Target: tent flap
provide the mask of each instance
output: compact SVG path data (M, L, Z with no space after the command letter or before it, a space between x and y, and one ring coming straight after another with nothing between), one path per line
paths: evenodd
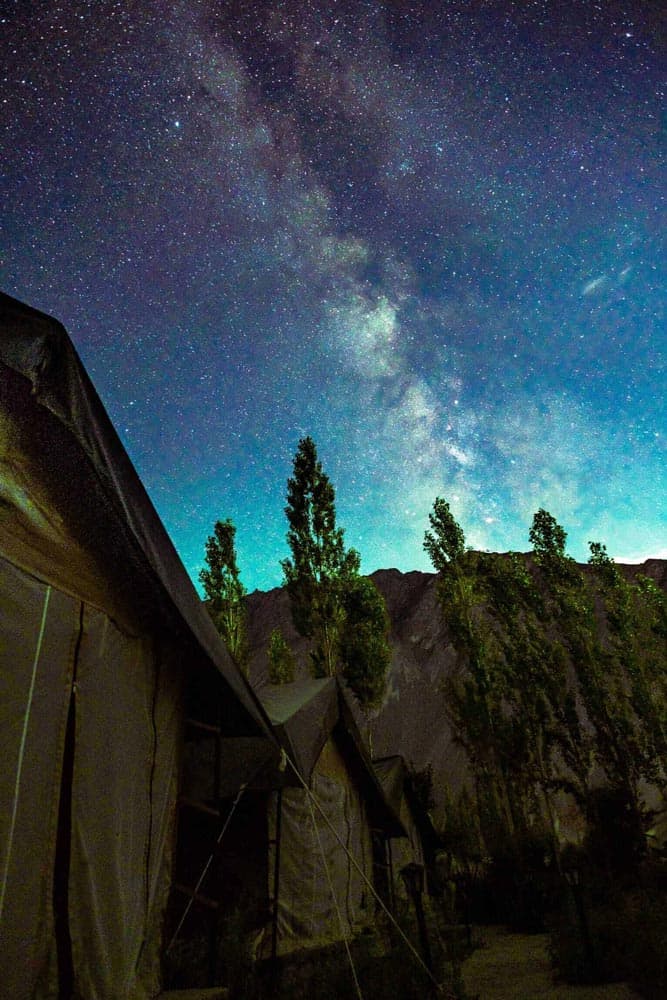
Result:
M0 756L4 764L0 771L0 958L11 955L11 961L2 963L0 974L6 994L16 1000L32 998L38 983L46 987L55 975L52 898L56 831L66 722L71 690L73 656L79 624L79 604L0 558Z

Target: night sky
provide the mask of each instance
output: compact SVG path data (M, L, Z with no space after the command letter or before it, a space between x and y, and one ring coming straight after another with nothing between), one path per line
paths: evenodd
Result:
M279 585L286 548L285 489L298 439L309 433L336 488L339 523L362 556L362 568L429 569L421 542L435 495L447 498L474 548L526 550L532 514L544 506L565 526L570 554L585 560L588 539L601 540L618 560L667 555L665 383L664 46L659 2L574 0L375 2L223 2L3 2L0 16L0 286L64 322L188 570L195 579L216 517L235 522L241 575L249 589Z

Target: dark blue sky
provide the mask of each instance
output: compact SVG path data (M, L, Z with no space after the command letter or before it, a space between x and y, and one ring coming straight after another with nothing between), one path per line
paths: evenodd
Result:
M0 109L2 155L0 234L1 288L64 321L162 518L193 578L216 517L235 521L242 577L249 588L277 586L285 550L284 488L299 437L310 433L336 489L339 518L367 573L379 567L429 568L421 544L434 497L446 496L475 548L525 549L533 512L544 506L566 527L571 554L586 559L588 539L602 540L617 559L667 555L665 375L664 52L658 4L650 2L316 2L22 2L3 4Z

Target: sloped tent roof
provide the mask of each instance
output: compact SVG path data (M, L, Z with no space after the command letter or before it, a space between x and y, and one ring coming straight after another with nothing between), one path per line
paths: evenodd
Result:
M393 755L387 757L373 759L373 766L385 794L393 809L399 814L405 794L404 790L407 772L406 765L401 755Z
M306 679L286 684L266 687L257 692L280 741L304 781L309 782L317 760L339 717L339 710L336 683L334 678Z
M387 799L377 776L348 702L349 696L335 676L321 679L305 679L282 685L269 685L259 690L258 695L280 741L301 777L308 785L318 759L328 739L335 731L339 740L345 745L356 765L356 774L369 799L375 821L388 836L397 837L407 836L397 813ZM283 780L274 772L273 783L299 784L298 778L290 773L292 769L288 767Z
M168 629L191 654L183 662L184 670L213 665L232 698L223 696L224 726L229 731L270 741L272 755L275 744L267 718L249 685L230 658L134 468L63 326L52 318L0 292L0 356L3 411L0 417L0 541L13 562L27 571L47 579L69 594L98 597L100 606L111 607L116 618L131 629L138 620ZM76 477L63 480L61 468L77 469Z

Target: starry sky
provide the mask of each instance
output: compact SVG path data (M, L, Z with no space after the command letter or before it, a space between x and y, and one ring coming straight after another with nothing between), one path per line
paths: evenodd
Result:
M570 554L585 560L588 539L601 540L619 561L667 555L665 374L664 37L658 2L604 0L393 0L197 0L143 3L132 0L5 1L0 8L0 286L64 322L193 580L216 518L234 520L242 579L249 589L278 586L286 547L285 489L298 439L309 433L336 488L338 520L362 556L362 568L429 569L421 544L434 498L445 496L474 548L526 550L533 512L544 506L565 526Z

